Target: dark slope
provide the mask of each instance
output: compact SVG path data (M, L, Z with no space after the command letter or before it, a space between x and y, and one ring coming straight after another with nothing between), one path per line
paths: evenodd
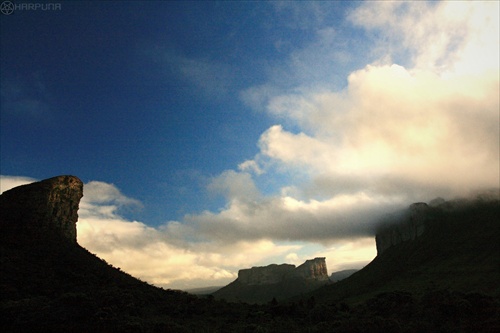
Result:
M175 327L177 311L175 304L187 302L186 295L171 291L164 291L148 285L110 266L76 244L55 237L51 240L34 240L18 238L15 243L3 240L1 247L1 266L0 283L2 290L2 312L1 331L6 332L38 331L42 332L61 331L65 329L72 332L109 331L114 327L118 332L135 325L145 325L136 317L162 315L166 317L155 324Z
M363 301L380 293L397 290L410 292L415 295L420 295L437 290L448 290L468 293L475 292L500 297L500 206L498 202L478 202L450 211L443 208L434 208L429 211L429 219L424 234L414 240L396 245L379 255L367 266L343 281L322 288L312 294L318 301L331 302L341 300L353 303Z

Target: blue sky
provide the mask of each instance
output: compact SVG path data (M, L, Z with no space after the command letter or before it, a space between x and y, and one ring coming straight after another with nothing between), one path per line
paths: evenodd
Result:
M115 184L126 193L141 200L149 208L140 213L156 224L168 219L177 219L189 211L215 207L220 201L203 193L203 187L209 179L224 170L233 168L259 151L256 143L261 133L277 121L272 117L245 104L240 96L246 89L263 84L271 79L279 90L293 89L300 80L329 80L335 72L334 85L344 84L347 68L332 65L327 77L320 69L313 73L292 73L286 65L288 54L298 52L316 38L317 30L331 23L332 19L341 23L343 13L353 6L347 3L333 3L328 6L314 2L308 5L242 2L157 2L137 3L131 2L79 3L63 3L60 11L44 12L17 11L13 16L2 16L2 174L25 174L39 179L62 173L76 174L85 181L100 179Z
M374 223L384 214L417 201L428 201L437 196L448 198L499 185L498 72L498 2L429 2L211 2L62 2L59 10L17 10L11 15L1 15L1 77L0 168L2 191L14 185L62 174L76 174L86 185L78 222L79 243L114 264L153 283L180 288L225 283L233 279L239 268L276 262L299 263L316 255L327 256L330 270L362 266L374 256Z

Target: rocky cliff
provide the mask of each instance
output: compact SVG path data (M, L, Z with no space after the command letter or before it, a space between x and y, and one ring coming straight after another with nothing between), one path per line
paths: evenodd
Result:
M295 269L295 275L307 279L311 279L319 281L325 281L329 280L326 264L325 257L318 257L307 261Z
M380 255L389 248L401 243L414 240L422 235L431 226L432 222L438 215L448 213L455 213L472 208L472 207L484 204L497 203L500 199L500 193L499 189L486 190L478 191L466 198L458 198L448 201L441 198L432 199L428 204L421 202L410 205L408 209L394 216L381 224L376 234L376 240L377 254Z
M394 222L383 225L376 234L376 240L377 254L379 255L392 246L408 241L413 240L422 235L426 228L426 223L428 220L428 214L430 207L425 203L414 203L400 216Z
M83 195L83 184L81 180L73 176L58 176L38 182L17 187L10 190L6 191L0 195L0 230L3 235L7 237L11 237L20 233L43 238L49 235L58 234L71 241L76 243L76 224L78 217L79 202Z

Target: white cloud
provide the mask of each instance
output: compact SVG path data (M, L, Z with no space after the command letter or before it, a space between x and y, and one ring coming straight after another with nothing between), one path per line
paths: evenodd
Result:
M83 200L89 203L98 204L113 203L119 205L141 205L139 201L129 198L122 194L118 188L112 184L107 183L99 181L89 181L85 186L84 195L87 197Z
M349 269L359 269L367 265L376 255L375 241L373 237L367 237L365 238L360 238L352 240L341 241L315 254L314 257L326 257L326 261L329 273L330 274L334 272Z
M209 238L198 237L195 230L178 222L172 222L165 226L154 228L138 221L130 221L117 213L120 206L137 206L141 203L124 195L116 186L102 182L93 181L84 185L84 196L80 204L78 227L78 243L115 266L133 275L156 285L172 288L190 288L198 286L223 285L235 279L239 268L260 263L271 253L278 255L298 248L293 245L279 245L268 239L246 240L237 240L229 244L214 242ZM224 185L233 188L226 193L229 197L242 198L240 191L247 191L245 185L248 180L245 175L228 172L214 181L213 189L224 191Z
M262 154L272 159L291 166L310 166L314 163L328 165L324 163L331 161L332 157L330 156L328 144L302 133L294 134L284 131L282 126L276 125L264 132L259 141L259 146Z
M349 79L349 86L345 91L295 96L286 97L279 96L269 104L270 112L286 113L287 117L295 119L296 123L308 129L311 134L294 134L284 130L281 126L273 126L260 137L261 154L291 168L298 165L309 168L312 177L353 178L380 178L407 179L417 184L438 186L451 192L467 190L473 187L488 187L498 185L498 139L499 135L498 114L498 77L492 73L475 78L468 76L456 77L452 80L440 77L431 72L409 71L399 66L369 66L352 74ZM476 168L482 168L480 175L469 171ZM286 105L280 109L276 104Z
M415 2L366 2L350 13L350 21L368 30L377 30L380 60L353 72L348 77L348 85L342 90L315 89L309 84L295 87L291 92L278 94L279 88L267 84L261 96L267 92L265 100L267 112L295 128L295 133L287 130L281 125L270 127L260 138L260 152L254 161L263 172L273 163L279 165L278 171L289 174L287 188L300 188L307 194L332 194L360 192L425 200L435 195L451 196L465 193L474 188L499 186L499 150L499 70L498 3L450 2L431 3ZM391 56L399 52L410 55L411 59L405 67L390 63ZM295 184L293 178L297 169L308 172L309 183ZM249 89L256 101L257 87ZM310 67L324 67L319 63L311 62ZM296 68L289 63L291 72Z
M12 188L23 185L31 183L38 181L37 180L30 177L14 176L0 175L0 193L2 193Z
M213 192L222 194L229 200L252 201L257 200L260 195L249 173L243 172L236 172L231 170L227 170L218 176L212 179L208 186L208 189Z
M80 204L80 215L89 217L108 218L112 218L120 208L142 208L142 204L137 200L129 198L122 194L118 188L114 185L99 181L91 181L84 185L84 195Z
M492 69L498 69L499 35L499 3L495 1L470 2L460 1L444 1L440 2L384 2L380 3L370 2L364 3L351 13L350 20L354 23L369 30L376 30L384 36L379 41L388 53L392 54L403 51L409 52L416 67L440 72L449 71L462 74L483 72Z
M174 234L178 237L193 237L197 241L210 241L219 244L233 244L241 240L254 241L262 239L268 239L297 242L301 241L316 242L328 244L336 240L374 235L375 224L385 213L401 206L402 202L399 197L381 197L371 196L361 193L339 195L323 200L308 199L302 200L288 196L261 197L256 200L244 200L238 195L229 200L227 207L216 213L207 211L197 215L186 215L181 223L171 222L165 226L169 233Z
M238 165L238 169L241 171L246 172L253 172L258 175L261 175L264 171L259 167L258 163L254 160L248 160L244 162L243 162Z

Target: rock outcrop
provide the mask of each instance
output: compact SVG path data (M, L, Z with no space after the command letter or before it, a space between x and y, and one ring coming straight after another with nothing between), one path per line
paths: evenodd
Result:
M428 214L430 207L425 203L413 203L409 208L396 222L382 227L376 234L376 240L377 254L379 255L389 248L403 242L413 240L422 235L426 228L425 224L428 219Z
M307 279L311 279L319 281L325 281L329 280L326 264L325 257L318 257L307 261L295 269L295 274L300 277Z
M83 182L75 176L58 176L38 182L20 186L4 192L0 196L0 232L8 238L19 234L28 234L33 237L42 238L51 235L58 234L71 241L76 243L76 224L78 217L79 202L83 195Z
M247 269L243 269L238 272L238 278L230 284L222 288L213 294L217 298L221 298L231 301L242 301L252 303L261 303L269 301L274 298L281 300L314 290L326 284L330 281L327 270L326 262L324 257L308 260L298 267L290 264L274 264L262 267L254 267Z
M320 281L329 281L325 259L326 258L322 257L309 260L297 267L291 264L280 264L282 265L273 264L262 267L253 267L249 269L243 269L238 272L238 280L241 284L248 285L264 285L280 283L287 279L297 278Z

